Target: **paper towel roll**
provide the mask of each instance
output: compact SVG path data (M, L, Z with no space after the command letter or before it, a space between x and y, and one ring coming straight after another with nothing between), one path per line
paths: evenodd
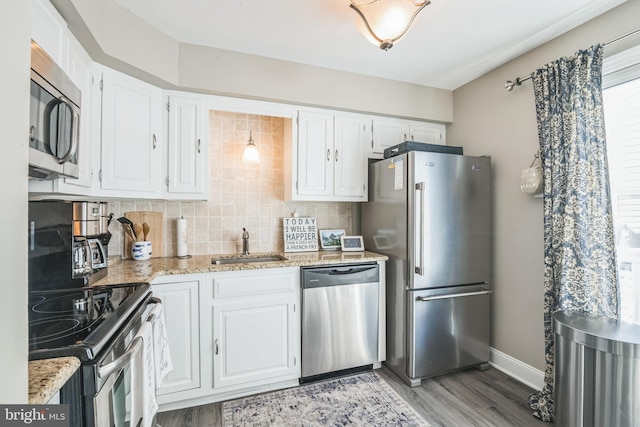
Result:
M188 255L187 234L187 220L182 217L177 220L177 224L176 229L177 233L176 237L177 247L177 257L184 257Z

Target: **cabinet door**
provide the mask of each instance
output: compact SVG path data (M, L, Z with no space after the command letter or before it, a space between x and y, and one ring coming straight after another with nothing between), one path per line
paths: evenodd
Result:
M161 395L198 388L200 387L199 329L199 317L198 280L188 282L166 283L152 286L153 294L163 301L164 312L170 351L174 370L165 377L157 393Z
M92 60L79 43L72 37L69 38L69 61L68 74L77 87L81 90L81 113L80 117L78 157L79 175L77 179L64 178L60 184L59 191L77 194L88 194L92 186L93 166L93 153L94 145L99 141L94 141L93 136L92 127Z
M102 87L101 182L101 189L146 193L150 195L159 195L161 187L160 169L161 153L159 128L161 120L161 90L155 87L120 73L105 68L103 72Z
M202 104L200 99L176 96L169 96L168 174L167 187L168 193L189 194L204 194L206 178L204 173L206 157L206 141L202 134L203 123L202 116Z
M214 357L213 378L214 388L219 388L244 384L253 384L273 378L280 380L298 377L296 365L297 344L300 338L295 315L295 300L293 295L256 298L245 300L230 300L213 303L213 347Z
M68 35L66 23L54 7L49 0L32 0L32 9L31 36L33 40L41 46L44 50L63 70L67 71L67 45Z
M373 119L373 136L372 151L373 153L382 154L386 148L396 145L408 140L409 135L409 126L408 122L399 120L393 120Z
M366 169L367 161L364 151L367 132L365 120L359 118L344 116L334 116L334 196L357 197L362 197L364 202L367 194L365 182L366 182Z
M410 140L413 141L434 144L439 144L443 145L446 143L445 138L445 125L430 123L410 123Z
M300 111L298 118L298 145L296 194L301 195L328 196L333 195L333 123L332 116L328 114Z

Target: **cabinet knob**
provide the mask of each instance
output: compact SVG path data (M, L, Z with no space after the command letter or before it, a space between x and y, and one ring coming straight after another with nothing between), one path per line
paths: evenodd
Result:
M218 339L215 339L214 344L215 349L214 350L215 355L218 355L219 353Z
M331 153L330 154L330 149L327 149L327 161L330 161L330 157Z
M201 139L198 139L197 142L197 153L200 154L201 152Z
M335 161L338 162L338 151L336 148L335 153Z
M157 145L157 138L155 132L152 136L152 146L154 150L156 149Z

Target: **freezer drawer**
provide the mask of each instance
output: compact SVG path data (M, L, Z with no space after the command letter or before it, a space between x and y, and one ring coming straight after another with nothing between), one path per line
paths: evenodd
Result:
M407 372L409 378L425 378L461 368L483 363L489 361L490 307L490 287L486 285L462 286L431 290L407 291L409 312L408 317L408 351Z

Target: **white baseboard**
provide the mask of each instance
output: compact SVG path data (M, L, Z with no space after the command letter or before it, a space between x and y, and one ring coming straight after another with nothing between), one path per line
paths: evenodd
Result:
M544 372L537 369L523 362L493 348L490 348L490 364L497 369L503 372L517 380L537 390L541 390L544 384Z

